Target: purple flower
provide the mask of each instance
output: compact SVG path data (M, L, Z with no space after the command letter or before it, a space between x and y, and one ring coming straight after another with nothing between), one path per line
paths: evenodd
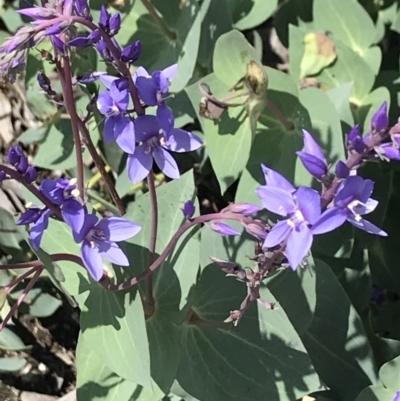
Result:
M110 90L100 93L97 100L97 107L100 113L106 116L104 123L104 138L106 143L116 140L121 149L128 153L134 153L135 149L135 136L134 125L131 119L123 114L127 111L129 103L129 92L126 90L119 91L114 81L110 86Z
M104 218L99 221L97 216L90 214L86 214L82 228L78 235L74 236L75 241L78 243L82 242L81 251L81 257L90 274L94 280L99 281L103 275L103 265L102 258L109 260L110 262L120 266L129 266L129 261L116 242L123 241L135 235L141 230L140 226L126 219L113 217L109 218Z
M268 185L257 188L256 192L266 209L281 216L287 217L287 219L279 222L274 226L268 234L264 242L263 246L267 248L271 248L286 240L286 253L291 269L296 270L306 256L311 247L313 239L313 234L309 226L317 221L321 214L320 199L318 192L310 188L305 187L301 187L294 193L290 192L285 189Z
M96 48L99 53L104 60L107 61L113 61L114 59L114 58L108 48L104 40L100 39L96 44Z
M350 171L346 164L342 161L338 161L335 168L335 175L340 179L345 179L350 175Z
M186 152L194 150L201 146L201 140L191 133L178 129L171 129L168 133L162 130L161 121L155 116L146 115L137 117L134 123L136 140L142 143L134 149L132 142L125 144L132 147L128 159L128 174L132 183L136 184L146 178L152 168L153 162L153 157L160 170L167 176L173 179L178 179L180 175L178 167L174 159L167 150L178 152Z
M149 106L155 106L163 101L168 95L170 84L177 72L178 64L174 64L162 70L157 70L153 72L151 76L148 73L143 67L139 67L136 71L133 78L137 88L140 98Z
M50 39L57 53L62 56L66 56L67 54L67 48L64 42L59 36L55 35L53 35Z
M16 223L18 225L25 225L32 224L30 231L30 237L32 244L33 249L37 252L40 248L41 240L45 230L48 226L49 222L49 218L51 211L45 207L30 206L20 217Z
M70 180L62 178L56 179L58 180L45 179L42 183L40 187L41 192L53 203L56 205L61 206L61 212L64 220L72 229L74 237L79 233L84 223L85 215L85 207L78 201L79 193L78 189L76 187L76 180L74 179Z
M343 182L334 198L334 206L326 210L312 228L313 234L322 234L340 227L346 220L356 227L370 233L382 236L388 236L385 232L360 216L373 212L379 202L370 198L373 190L374 183L370 180L364 180L358 176L350 176Z
M132 63L138 60L141 54L142 50L141 44L140 40L138 40L134 43L129 45L124 48L121 54L121 60L124 62L130 62Z
M389 121L387 109L387 102L385 101L373 116L371 119L371 132L372 134L381 132L381 131L386 129L389 125Z
M111 16L111 14L107 12L106 8L103 4L101 7L99 21L99 25L105 32L109 34L109 36L113 36L117 34L120 29L121 25L121 16L118 12Z
M373 148L376 153L377 157L386 157L387 159L394 160L400 160L400 150L397 144L395 143L385 143L380 145Z
M214 222L206 223L211 229L219 234L223 235L232 236L237 236L242 235L238 231L223 222L215 221Z
M29 165L28 160L24 153L19 145L16 145L9 148L7 155L8 162L15 167L17 171L25 177L26 181L30 183L36 180L37 176L37 172L35 168Z
M321 149L317 143L309 132L303 129L304 150L296 152L307 171L313 176L319 180L322 180L328 173L328 165L325 157Z
M296 189L287 179L277 172L267 167L263 164L261 164L262 172L263 170L266 185L271 186L279 187L291 193L295 192L297 190Z
M347 136L347 141L346 139L347 146L349 150L350 151L354 150L356 152L360 154L364 153L366 146L365 142L361 136L358 124L351 129L351 130Z
M400 391L399 391L395 394L395 398L394 396L393 401L400 401Z
M194 201L189 200L187 201L186 201L182 209L181 209L183 214L186 219L191 219L195 212L195 206L193 202Z

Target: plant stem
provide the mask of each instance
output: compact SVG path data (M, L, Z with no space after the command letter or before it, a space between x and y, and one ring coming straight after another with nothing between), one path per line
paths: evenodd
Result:
M84 201L84 171L82 149L81 138L80 138L78 122L79 118L77 114L75 104L73 92L71 70L69 57L65 56L63 59L63 67L58 61L56 64L58 73L62 87L64 99L65 107L71 118L71 123L75 147L77 166L77 187L82 201Z
M284 126L286 130L293 130L294 128L294 124L293 122L288 120L276 105L268 99L267 100L267 106L270 110L275 116Z
M148 253L148 267L150 267L153 262L156 247L158 224L158 208L156 190L155 185L155 181L153 172L151 171L147 178L148 185L151 204L151 230ZM154 306L153 287L152 279L152 275L149 275L146 279L146 303L151 306Z
M94 162L106 185L111 197L116 205L121 216L125 215L126 212L125 207L107 171L102 160L97 151L91 139L90 134L87 128L85 123L78 117L78 125L84 142L87 147L90 154Z
M32 288L38 279L40 275L43 270L43 267L37 267L34 275L28 284L25 288L20 296L13 306L11 307L9 312L0 325L0 331L2 331L10 319L24 300L26 296Z
M176 40L176 33L169 29L164 20L158 15L157 11L154 7L149 0L142 0L142 3L148 11L150 15L153 19L155 23L166 36L171 40Z
M46 206L59 218L62 219L60 208L49 200L35 185L26 181L24 176L17 171L11 167L1 164L0 165L0 171L4 171L7 175L19 182L23 185L35 196Z
M33 267L28 271L24 273L19 276L14 280L10 283L4 287L7 293L8 294L12 288L13 288L26 278L37 270L40 266L41 265L34 267Z
M119 284L112 284L107 279L103 279L100 283L107 289L113 291L118 291L127 289L145 279L149 276L161 265L171 252L183 234L195 225L205 223L214 220L224 219L227 220L234 220L239 221L245 224L251 223L253 224L257 224L257 222L250 218L239 214L219 213L214 213L197 217L187 221L179 228L161 254L145 271L139 274L139 275Z

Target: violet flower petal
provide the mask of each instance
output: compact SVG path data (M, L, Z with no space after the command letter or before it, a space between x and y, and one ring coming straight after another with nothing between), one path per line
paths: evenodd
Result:
M113 111L114 101L110 93L110 91L104 91L99 94L96 103L97 108L101 114L106 115L111 112Z
M319 193L315 190L307 187L300 187L295 194L296 200L297 198L298 207L302 214L305 219L308 223L313 224L317 221L321 214L320 197Z
M168 133L168 132L174 128L174 118L172 110L164 103L163 103L158 106L157 111L157 116L160 122L161 129Z
M137 77L135 85L136 85L138 93L140 97L146 105L151 106L156 106L158 102L157 99L157 92L151 79L149 78L138 76L140 77Z
M168 93L170 85L177 72L178 68L178 64L174 64L170 66L161 71L157 74L157 71L156 73L152 75L153 81L155 84L158 90L163 94Z
M294 192L296 189L287 179L277 172L267 167L263 164L261 164L261 167L263 171L266 184L266 185L279 187L290 192Z
M382 236L387 236L387 233L380 228L376 226L370 222L364 219L357 220L354 215L348 215L348 217L347 221L356 227L368 233L377 235Z
M105 74L107 75L102 75L100 76L100 80L107 89L110 89L111 85L114 81L119 79L120 78L113 76L109 75Z
M312 244L313 238L311 231L308 227L306 223L301 224L292 231L287 240L286 253L291 269L295 271L309 252Z
M111 115L104 120L104 124L103 135L105 143L109 143L115 140L116 138L115 131L115 127L118 120L118 116Z
M80 233L84 224L85 220L85 208L81 203L71 197L64 202L61 210L62 216L64 220L71 228L74 236Z
M287 238L290 233L294 228L293 225L290 225L288 220L282 220L284 221L279 221L271 230L267 235L265 240L263 244L264 247L269 248L275 247L275 246L279 244Z
M180 178L180 173L177 164L172 155L171 155L165 150L162 147L158 146L153 149L153 154L155 162L163 173L170 178L175 179Z
M183 208L181 209L183 214L186 219L189 219L194 215L195 211L195 206L193 202L194 201L189 200L185 202Z
M374 187L374 183L373 181L369 179L365 179L364 181L363 179L363 186L358 196L360 201L363 203L366 203L370 197L373 191Z
M52 212L48 209L49 210L44 211L38 220L33 224L32 225L30 231L30 237L32 245L32 248L36 251L40 250L40 245L44 232L48 227L49 221L49 217L51 213Z
M346 209L336 207L332 207L334 208L330 208L323 212L321 216L316 223L312 226L311 230L313 235L317 235L326 233L334 230L344 224L347 218L348 213Z
M148 115L144 115L136 118L134 122L134 126L136 138L137 142L144 142L152 136L158 135L160 128L160 122L156 116Z
M63 204L64 200L63 194L63 190L59 187L56 181L51 179L46 178L41 184L40 187L41 192L54 204L59 206Z
M78 232L73 233L74 240L77 244L78 243L82 242L88 234L91 229L95 226L98 221L98 217L96 215L92 214L85 214L84 219L84 221L80 231Z
M106 239L110 241L115 242L123 241L130 238L134 236L141 230L141 226L133 222L123 218L115 217L108 218L104 218L96 225L96 229L102 231Z
M103 262L97 247L92 247L89 241L84 241L81 247L81 257L89 273L95 281L99 281L102 278L104 270L103 266Z
M390 143L384 143L386 144L381 144L379 147L382 152L382 154L391 160L400 160L400 149L398 148L392 147L394 146Z
M123 116L119 116L114 127L114 132L116 135L116 141L119 147L126 153L130 154L134 154L136 146L135 139L134 123L127 117Z
M394 399L391 401L400 401L400 391L398 391L395 395Z
M141 145L136 148L134 155L128 155L128 159L127 164L128 175L133 185L137 184L147 177L150 172L152 168L153 162L153 157L147 145Z
M296 209L292 194L286 190L282 188L269 186L262 186L257 188L255 192L260 199L264 207L268 210L274 213L282 216L286 216L292 212Z
M166 136L166 142L164 147L172 151L179 153L187 152L197 150L203 145L203 141L196 135L182 129L174 128Z
M123 266L129 266L129 261L126 255L125 254L117 244L113 242L109 243L100 243L98 244L100 255L111 262L112 263L116 265ZM106 250L104 245L106 244L107 248Z

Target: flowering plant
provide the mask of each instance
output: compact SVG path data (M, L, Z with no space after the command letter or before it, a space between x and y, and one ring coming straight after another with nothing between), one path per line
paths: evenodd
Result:
M103 3L97 11L85 0L44 0L41 4L22 8L16 12L30 21L0 45L0 77L13 85L25 75L32 77L29 86L36 88L51 114L51 123L39 107L35 118L46 128L32 162L26 151L34 131L28 130L7 151L6 161L0 165L0 181L17 180L24 188L27 202L15 220L17 234L29 253L3 261L0 270L10 275L0 289L0 300L4 306L0 330L8 330L19 307L25 304L44 276L50 277L58 292L80 311L79 336L76 352L77 400L159 400L172 396L201 400L295 400L308 395L318 399L372 401L377 393L382 401L400 399L400 383L390 373L400 366L400 342L376 331L374 311L400 294L396 257L391 256L397 240L395 219L397 174L400 151L398 111L383 87L373 88L375 65L367 55L380 50L354 32L361 23L347 27L353 39L349 47L340 21L326 19L326 4L340 11L334 0L313 0L316 25L331 29L334 37L306 28L290 27L290 75L263 65L258 53L238 30L223 29L209 37L203 33L217 22L217 0L185 1L177 6L142 0L116 11ZM142 21L153 23L162 37L163 48L156 49L140 27ZM361 4L339 0L362 24L374 24ZM252 28L232 3L229 27ZM349 64L371 75L359 78L343 68ZM296 35L304 38L301 57L295 54ZM126 37L131 23L138 27L135 35ZM17 287L23 289L11 298Z

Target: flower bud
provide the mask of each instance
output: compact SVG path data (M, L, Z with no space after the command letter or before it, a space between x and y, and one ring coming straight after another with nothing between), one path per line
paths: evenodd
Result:
M346 164L342 161L338 161L335 168L335 175L340 179L345 179L350 175L350 171Z
M238 236L241 234L238 231L226 224L222 222L213 222L209 223L206 223L212 230L222 235L234 236Z
M142 49L140 40L137 40L135 43L131 44L124 48L121 54L121 60L124 62L134 62L139 59Z
M264 240L265 239L267 234L265 230L259 225L254 223L250 223L248 224L244 224L244 227L246 231L247 232L254 237L260 240Z
M113 36L117 34L121 27L121 14L117 12L110 18L109 25L109 32L110 36Z
M9 148L7 155L7 159L10 164L14 165L14 166L20 162L21 157L23 153L22 150L19 145L16 145Z
M387 102L385 101L373 116L371 119L371 132L379 132L387 128L389 123L388 115L387 110Z
M229 204L228 210L233 213L236 213L244 215L248 215L259 212L262 208L256 205L245 203L235 203L230 205Z
M185 218L188 219L189 219L193 216L195 212L195 208L194 204L191 200L187 200L189 201L186 201L183 208L181 209Z
M25 178L28 183L32 183L32 182L36 181L38 174L36 168L33 166L29 166L26 171L25 174Z
M103 5L101 5L99 21L99 25L103 30L108 31L109 27L110 19L110 15L107 11L105 6Z

